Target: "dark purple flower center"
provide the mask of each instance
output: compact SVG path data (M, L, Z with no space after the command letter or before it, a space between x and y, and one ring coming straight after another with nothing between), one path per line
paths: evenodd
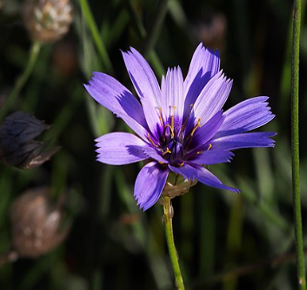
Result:
M183 166L185 161L191 157L189 152L188 155L190 156L185 156L187 152L191 151L192 139L195 132L200 126L199 121L192 129L187 135L185 131L189 115L183 123L180 117L171 115L166 122L163 119L161 114L160 118L161 124L159 124L160 129L159 132L159 136L158 140L151 137L149 133L148 138L149 140L156 148L166 161L167 159L171 165L180 167ZM159 110L160 112L163 110Z
M178 138L172 138L163 148L163 154L165 159L170 161L172 163L182 163L182 159L184 154L184 151L183 146Z

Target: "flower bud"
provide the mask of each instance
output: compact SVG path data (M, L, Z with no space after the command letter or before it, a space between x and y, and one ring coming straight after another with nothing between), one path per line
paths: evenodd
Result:
M67 235L69 227L63 228L63 214L59 207L57 207L50 202L50 189L46 187L34 190L30 190L26 192L15 201L12 207L10 216L12 228L12 247L13 251L17 252L19 256L35 258L53 249L63 241Z
M64 36L68 32L70 23L72 22L72 6L69 0L26 0L24 6L23 10L23 14L24 22L29 32L34 40L44 43L54 42Z
M192 181L184 178L183 176L175 173L171 172L166 182L165 186L163 190L162 195L167 196L171 198L182 195L188 192L192 186L193 186L197 183L196 179Z
M55 148L47 149L47 144L34 139L37 137L44 131L50 127L42 121L38 120L31 114L24 112L16 112L6 117L0 128L0 159L4 164L22 169L26 169L36 167L48 160L59 148Z

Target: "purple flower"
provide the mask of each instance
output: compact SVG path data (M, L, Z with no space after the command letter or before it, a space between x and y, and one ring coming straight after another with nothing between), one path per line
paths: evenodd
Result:
M88 92L95 100L121 118L136 134L116 132L104 135L96 139L97 145L97 160L103 163L115 165L127 164L145 160L149 161L138 174L134 190L134 195L140 207L145 211L155 204L160 197L164 188L170 172L180 174L187 180L197 180L209 186L238 192L237 189L224 185L220 180L203 166L208 165L229 162L234 155L231 151L235 149L257 147L274 147L274 142L271 138L276 133L268 132L246 133L250 131L264 125L274 118L267 103L268 97L262 96L248 99L223 112L222 108L228 97L232 86L232 81L226 78L220 68L220 61L218 51L213 52L207 49L201 43L194 53L185 80L179 66L168 70L166 76L162 76L161 88L149 65L139 52L132 48L127 52L122 52L125 64L134 87L140 99L140 103L130 91L111 76L98 72L94 72L89 84L85 86Z

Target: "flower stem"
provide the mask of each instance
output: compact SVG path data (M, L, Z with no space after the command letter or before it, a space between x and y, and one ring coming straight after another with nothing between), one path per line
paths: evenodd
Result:
M302 220L301 213L300 187L299 164L299 118L298 114L299 106L299 57L300 35L301 13L301 0L294 0L293 17L292 55L291 78L291 136L292 158L292 182L293 200L294 212L295 232L297 263L297 270L299 289L306 290L305 266L303 246Z
M175 277L176 287L177 285L178 290L183 290L185 289L181 272L179 264L178 256L175 245L174 240L172 224L173 210L171 203L170 198L164 195L163 199L163 203L164 221L165 231L168 248L171 261Z
M158 3L152 22L152 24L148 32L147 36L145 40L144 54L146 55L148 53L154 48L160 34L161 30L163 26L164 20L168 10L168 0L160 0Z
M92 13L87 0L79 0L80 5L86 21L89 28L92 34L93 39L98 50L100 56L107 71L111 73L115 72L114 71L113 67L108 54L106 48L99 31L96 24Z
M128 6L128 10L131 15L131 18L134 23L134 24L139 35L144 42L147 47L144 48L144 51L149 48L151 49L148 52L148 57L153 67L153 68L157 75L160 75L165 74L165 70L162 64L153 47L148 47L148 44L146 44L149 38L147 33L143 25L143 24L139 18L133 7L132 0L128 0L130 1L127 1ZM154 44L151 39L150 44ZM164 18L163 16L160 20L161 20L165 19Z
M31 47L30 50L30 54L27 65L26 66L23 72L23 73L18 79L7 99L3 105L0 111L0 119L1 121L11 107L20 93L23 87L27 81L32 72L40 51L41 45L39 42L33 42Z

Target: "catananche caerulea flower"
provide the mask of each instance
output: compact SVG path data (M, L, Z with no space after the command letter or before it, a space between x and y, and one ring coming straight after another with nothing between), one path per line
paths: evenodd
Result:
M218 163L229 162L234 154L230 151L241 148L262 147L274 147L274 142L271 138L276 133L268 132L248 132L265 124L274 118L267 103L268 97L262 96L248 99L223 112L222 108L230 93L232 81L226 78L220 68L220 59L217 51L213 52L207 49L201 43L194 53L185 80L179 66L168 70L166 76L162 76L161 87L149 65L139 52L132 48L127 52L122 52L123 58L132 83L139 97L140 101L124 86L112 77L104 73L94 72L92 78L85 87L89 93L95 100L121 118L136 134L117 132L106 134L96 139L97 145L97 160L103 163L115 165L127 164L145 160L149 161L140 171L135 182L134 195L140 207L145 210L155 204L160 197L170 172L176 173L191 181L197 180L209 186L238 192L237 189L224 185L217 177L207 170L204 166Z

